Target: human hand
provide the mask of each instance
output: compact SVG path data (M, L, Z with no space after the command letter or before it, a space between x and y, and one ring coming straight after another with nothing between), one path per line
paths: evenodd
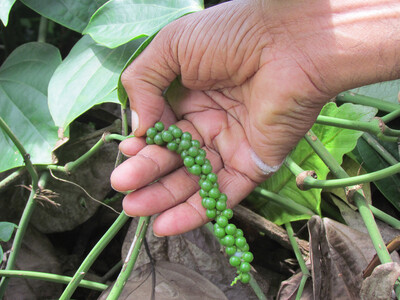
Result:
M308 1L281 3L271 1L232 1L180 19L165 27L139 57L127 69L121 78L129 97L133 112L132 127L137 137L122 142L119 147L125 155L132 156L113 172L111 181L114 188L121 191L135 190L125 197L123 204L126 214L135 216L150 215L162 212L155 221L153 227L155 234L163 236L183 233L208 222L198 194L198 179L186 171L177 155L155 145L146 146L143 136L148 128L160 120L167 125L175 123L185 131L189 131L201 143L217 174L221 191L227 194L230 207L236 205L258 184L266 179L281 163L285 157L312 125L323 104L338 92L386 76L384 72L375 74L374 79L364 74L355 79L346 63L347 56L343 57L337 48L338 37L332 35L334 31L327 25L333 13L325 0L310 7ZM182 84L175 82L168 90L165 103L163 92L178 75ZM354 48L349 46L350 57ZM340 67L341 74L334 71ZM314 45L320 45L317 52Z

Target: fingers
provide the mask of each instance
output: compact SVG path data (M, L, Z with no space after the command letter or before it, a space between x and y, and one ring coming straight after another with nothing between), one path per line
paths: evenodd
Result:
M210 221L206 216L206 212L201 203L201 196L197 193L190 197L187 201L175 206L159 215L154 222L153 227L154 233L158 236L164 236L175 235L187 232L196 228ZM232 170L222 169L218 173L218 181L220 184L220 190L228 195L228 207L233 207L238 203L254 189L256 185L256 183L250 180L245 176L238 172Z
M174 30L175 25L169 25L162 30L139 56L124 72L121 77L122 82L130 100L131 108L137 115L132 120L132 128L135 135L140 136L144 135L146 130L156 122L160 120L165 107L165 103L162 95L164 91L177 76L180 68L178 64L174 49L176 46L176 40L170 32Z

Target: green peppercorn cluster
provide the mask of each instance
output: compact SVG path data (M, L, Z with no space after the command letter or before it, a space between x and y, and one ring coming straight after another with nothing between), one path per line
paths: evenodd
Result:
M231 265L237 268L238 275L233 283L239 280L243 283L248 283L250 280L249 272L251 268L250 264L253 259L253 255L249 250L249 246L244 236L242 230L237 228L234 224L230 224L229 221L233 216L233 211L227 207L227 198L226 194L220 192L218 184L218 178L216 174L212 172L212 167L210 162L206 157L206 151L200 148L200 142L192 139L190 132L184 132L175 125L171 125L167 130L162 122L158 122L152 127L147 130L146 144L155 144L161 146L165 146L170 150L175 152L181 155L184 164L190 173L201 177L199 181L200 189L199 193L202 199L202 204L206 211L207 217L215 221L214 228L214 234L225 248L226 254L230 257L229 261Z

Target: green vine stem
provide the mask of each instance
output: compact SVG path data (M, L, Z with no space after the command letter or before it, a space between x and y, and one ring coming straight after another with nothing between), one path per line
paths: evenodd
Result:
M350 120L346 119L342 119L334 117L324 116L321 115L317 117L316 123L318 124L338 127L341 128L349 129L367 132L372 134L383 140L394 142L396 142L398 137L400 136L400 131L392 129L387 126L383 123L381 119L375 118L369 122L357 121Z
M48 165L43 168L45 169L52 170L61 172L65 173L69 173L72 172L100 150L103 145L108 142L115 140L121 141L134 136L125 136L117 134L104 133L100 140L90 149L85 153L77 159L74 161L69 162L64 166L52 165Z
M65 300L70 299L72 295L84 277L91 266L103 250L119 231L129 218L125 213L121 213L114 223L111 226L89 253L76 272L61 296L58 300Z
M251 288L252 288L258 299L262 300L266 300L267 299L258 283L254 277L250 273L250 279L249 283ZM214 230L212 222L209 222L204 225L207 230L211 233L213 234ZM219 243L220 242L217 238L216 241L217 239Z
M302 190L306 190L312 188L329 188L344 187L351 186L374 181L382 179L396 174L400 172L400 163L396 163L398 164L383 169L381 170L362 175L344 178L339 179L323 180L319 180L314 178L310 176L306 176L303 181L300 182L299 186Z
M400 108L396 110L391 112L392 113L389 113L381 118L381 119L384 123L388 123L393 120L399 117L400 115Z
M400 221L375 207L371 205L369 205L369 207L374 216L378 219L386 223L396 229L399 229L400 231Z
M294 251L295 255L300 267L302 273L302 277L298 290L296 297L296 300L300 300L306 281L311 275L306 265L303 257L302 256L299 248L295 238L293 229L290 222L285 224L286 229L289 239Z
M132 271L135 264L146 233L150 218L150 216L145 217L140 217L139 220L135 235L128 253L123 265L122 269L111 290L106 300L117 300L122 291Z
M299 204L291 199L281 195L274 193L262 188L258 187L253 191L262 196L264 197L286 209L294 212L301 215L307 215L311 216L315 215L315 213L301 204Z
M26 152L25 148L6 123L2 117L0 117L0 127L12 141L22 156L27 169L32 179L32 186L36 185L38 181L38 175L30 159L30 155Z
M38 33L38 37L37 41L40 42L46 42L47 32L48 24L48 20L46 17L42 16L41 16L40 20Z
M391 165L394 165L398 163L398 161L375 139L372 135L368 133L364 133L362 136L362 137L377 153Z
M20 168L9 175L1 181L0 182L0 190L4 189L5 188L15 180L19 177L23 175L25 173L26 169L22 167L23 168Z
M9 257L7 261L6 270L10 270L14 269L17 257L19 253L22 244L22 240L25 234L33 212L36 205L35 197L38 189L44 187L48 178L49 174L48 172L43 173L38 182L32 181L32 185L30 195L26 204L22 215L14 238ZM0 300L3 297L8 284L9 278L7 277L3 277L0 283Z
M101 277L101 281L102 283L106 282L117 272L121 270L123 264L121 260L119 262L114 265L111 269L109 269L105 275Z
M381 263L386 263L392 261L375 221L372 213L363 195L359 190L355 190L355 191L352 195L352 199L357 207L362 218L365 224L373 244ZM333 175L339 178L345 178L349 176L324 146L314 133L310 130L308 134L305 135L305 138L312 148L329 168Z
M0 276L5 277L14 278L35 279L63 284L67 284L71 281L72 277L41 272L32 271L14 270L0 270ZM108 285L91 281L86 280L82 280L78 286L98 291L102 291L108 288Z
M400 105L379 99L354 93L352 92L344 92L336 96L336 101L341 102L359 104L374 107L382 111L391 113L389 112L395 111L400 109Z

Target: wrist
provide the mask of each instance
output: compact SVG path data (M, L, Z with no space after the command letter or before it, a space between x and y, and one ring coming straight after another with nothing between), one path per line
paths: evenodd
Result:
M281 13L286 14L285 18L279 20L279 13L276 18L288 33L290 40L286 41L285 47L291 47L294 51L302 53L298 56L303 58L297 61L315 84L324 92L332 96L342 91L376 82L396 79L400 78L400 2L396 0L326 0L322 1L273 1L264 7L264 11L277 9Z

